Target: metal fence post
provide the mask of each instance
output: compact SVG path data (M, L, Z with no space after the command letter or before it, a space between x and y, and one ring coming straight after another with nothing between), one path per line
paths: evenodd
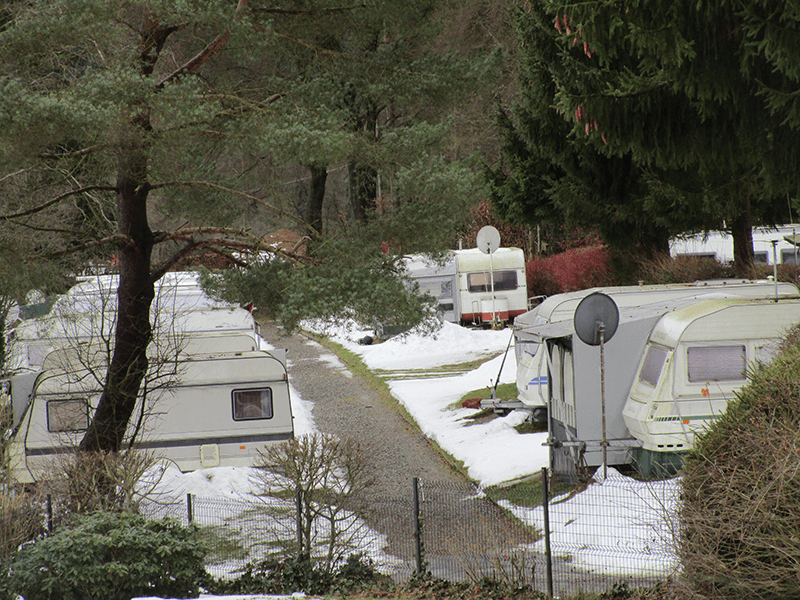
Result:
M423 575L423 560L421 532L420 507L419 500L419 479L415 476L413 479L413 507L415 527L415 535L414 533L416 548L416 571L417 575Z
M190 525L193 521L193 510L192 495L189 493L187 493L187 520Z
M47 525L47 529L48 533L52 534L54 526L53 523L53 507L52 498L51 494L47 494L46 499L46 509Z
M296 529L298 548L298 556L303 554L303 534L302 511L303 508L302 503L302 493L301 488L298 487L296 491ZM309 552L310 554L310 547Z
M546 567L547 593L549 598L553 598L552 556L550 542L549 504L548 468L543 467L541 473L542 473L543 513L544 527L545 545Z

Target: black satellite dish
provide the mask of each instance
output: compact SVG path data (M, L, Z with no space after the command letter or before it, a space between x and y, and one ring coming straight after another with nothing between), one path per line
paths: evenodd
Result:
M619 310L613 299L606 294L595 292L585 297L579 304L574 315L574 328L577 335L584 343L594 346L600 345L600 326L603 326L603 341L607 342L611 339L616 331L619 321Z

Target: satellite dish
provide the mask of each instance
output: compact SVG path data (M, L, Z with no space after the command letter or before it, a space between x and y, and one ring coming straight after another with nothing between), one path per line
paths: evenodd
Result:
M613 299L606 294L595 292L585 297L579 304L574 315L574 328L579 338L585 343L592 346L600 345L600 325L604 328L603 341L607 342L611 339L616 331L619 321L619 310Z
M493 254L500 246L500 234L496 228L492 226L485 226L478 232L476 240L478 248L485 254Z

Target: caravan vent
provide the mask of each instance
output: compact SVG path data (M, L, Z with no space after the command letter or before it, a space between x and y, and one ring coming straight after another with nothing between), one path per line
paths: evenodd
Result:
M216 467L220 465L220 461L219 448L217 444L200 445L200 459L202 467Z

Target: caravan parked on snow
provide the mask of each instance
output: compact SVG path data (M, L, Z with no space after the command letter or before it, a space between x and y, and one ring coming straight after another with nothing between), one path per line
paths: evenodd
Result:
M129 430L133 447L147 449L185 471L210 466L249 466L257 457L258 450L266 444L294 437L285 351L268 348L259 335L253 315L243 309L217 303L203 295L196 284L185 284L181 294L168 287L173 279L188 280L176 274L158 285L160 298L171 294L172 301L162 302L154 312L154 337L148 349L149 366ZM12 476L22 484L41 479L56 459L72 451L83 436L99 400L111 350L116 313L106 293L88 294L73 289L60 304L61 310L21 323L12 335L11 370L3 384L4 397L12 405L13 431L11 442ZM103 290L116 290L104 281Z
M464 325L476 324L507 323L528 310L528 302L524 252L517 248L499 248L489 255L475 249L452 251L442 264L420 255L409 257L405 262L409 277L418 284L420 291L431 295L437 299L444 320Z
M800 290L793 284L763 280L715 280L681 284L663 284L594 288L555 295L547 298L535 308L516 318L514 329L514 342L517 368L516 373L516 384L519 400L524 408L531 411L535 419L545 418L548 401L548 370L542 345L530 335L537 327L560 321L567 321L571 324L576 309L581 300L592 293L601 292L611 297L620 308L659 303L682 298L702 298L712 294L722 297L745 297L792 296L800 294Z
M746 302L748 298L771 297L764 304L776 305L775 289L782 303L798 300L798 288L792 285L769 282L727 283L724 288L704 285L702 291L684 286L656 286L643 290L636 287L600 289L619 304L619 323L614 337L605 343L605 395L601 397L599 349L582 342L575 332L573 320L578 303L593 290L552 297L539 306L544 308L537 325L520 317L515 327L515 341L531 359L517 366L529 373L535 368L538 377L547 377L545 384L536 383L534 401L543 403L527 407L528 411L541 409L547 417L552 469L561 475L572 476L581 467L596 467L603 464L603 440L605 436L608 464L628 464L638 457L635 449L643 445L629 429L622 414L651 332L666 315L708 300L729 298L733 301ZM603 432L602 408L605 404L606 426ZM728 327L734 329L738 326L733 323Z
M682 453L691 448L696 436L723 414L736 392L746 383L748 375L757 364L768 364L775 357L781 339L793 325L800 323L800 299L770 300L716 299L696 303L664 315L650 333L622 413L625 423L632 436L642 443L636 459L639 463L659 465L665 463L665 457L658 455Z
M161 381L154 378L147 384L154 387L140 396L129 431L138 430L132 447L151 451L155 457L173 463L183 471L216 466L252 466L264 445L289 439L294 435L284 352L243 350L235 352L184 355L174 364L175 370ZM32 483L52 472L54 462L74 450L86 431L100 396L104 370L86 366L72 349L56 349L47 354L40 372L10 378L6 391L11 396L14 418L14 433L10 446L10 471L12 479L19 483ZM218 335L209 345L222 341Z

